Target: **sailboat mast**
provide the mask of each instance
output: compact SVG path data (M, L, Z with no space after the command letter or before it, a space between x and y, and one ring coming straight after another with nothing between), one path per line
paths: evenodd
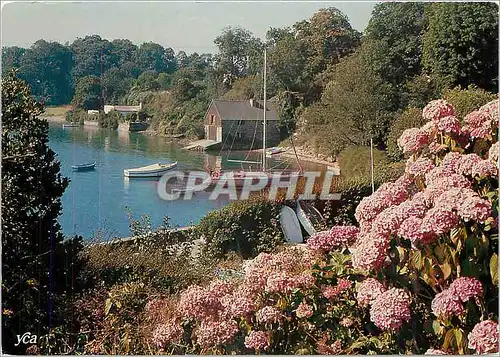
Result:
M267 64L267 56L266 49L264 46L264 78L263 83L264 81L263 92L263 113L264 111L263 118L263 140L262 159L262 163L263 171L267 170L266 169L266 136L267 132L266 109L267 100L266 89Z

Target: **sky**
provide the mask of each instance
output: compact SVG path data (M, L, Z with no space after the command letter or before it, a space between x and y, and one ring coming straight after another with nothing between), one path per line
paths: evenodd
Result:
M355 30L364 31L376 2L356 2L352 1L338 2L324 1L298 2L271 2L265 1L243 2L230 1L221 2L148 2L144 1L128 2L70 2L46 1L44 2L14 2L2 5L2 46L13 46L28 47L39 39L64 43L73 41L78 37L95 34L107 39L126 38L137 44L152 41L178 51L206 53L214 53L217 49L213 42L226 26L240 26L252 32L256 36L264 40L266 31L271 27L281 27L290 26L298 21L310 18L318 9L331 6L336 7L346 14Z

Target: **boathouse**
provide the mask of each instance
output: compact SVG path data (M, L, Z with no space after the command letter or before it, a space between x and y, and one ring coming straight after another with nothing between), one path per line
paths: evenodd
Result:
M251 146L253 149L262 148L263 140L263 125L264 113L263 102L252 99L248 100L212 100L206 113L204 121L205 139L218 142L223 143L223 149L249 149ZM270 147L278 144L280 139L279 132L277 127L278 117L275 101L269 100L266 104L266 120L267 124L266 141L266 147Z

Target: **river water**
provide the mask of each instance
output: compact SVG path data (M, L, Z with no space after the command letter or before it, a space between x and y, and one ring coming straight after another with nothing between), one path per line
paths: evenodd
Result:
M130 236L128 213L137 220L143 213L149 216L153 228L161 225L165 216L169 216L169 222L174 226L184 226L196 223L208 212L226 205L230 201L223 197L215 201L208 199L208 194L195 195L189 200L164 201L157 195L156 179L128 179L123 176L123 169L143 166L159 162L166 163L178 161L180 170L205 170L209 167L214 167L217 161L221 162L223 169L238 168L242 165L228 162L226 152L219 155L188 151L183 150L165 138L134 133L107 130L92 127L62 128L61 123L49 123L49 145L57 153L57 158L61 163L61 173L72 180L62 197L63 211L59 221L65 234L70 235L78 234L88 238L98 235L103 239ZM96 170L84 172L73 172L70 165L78 164L97 161ZM245 158L246 153L231 153L231 159ZM269 164L278 167L286 164L277 160L272 160ZM249 157L248 160L258 160L258 157Z

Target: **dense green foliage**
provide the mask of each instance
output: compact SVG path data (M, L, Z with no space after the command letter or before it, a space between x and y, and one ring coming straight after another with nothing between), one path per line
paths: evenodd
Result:
M341 175L348 178L354 178L360 176L369 176L371 173L371 161L370 159L371 155L369 146L351 146L343 150L339 155L339 160ZM386 166L389 164L389 159L384 151L374 148L373 151L374 171L384 171Z
M469 113L479 108L483 105L489 102L497 97L496 95L479 88L471 85L466 89L461 89L460 87L444 90L443 97L454 106L456 113L458 118L463 118Z
M236 201L218 210L211 212L204 217L202 219L196 228L197 235L202 236L206 240L205 253L214 257L221 257L230 252L236 252L246 258L255 257L259 252L270 251L284 241L283 235L280 228L279 221L279 217L280 205L269 201L251 201Z
M466 87L471 84L475 84L486 90L496 91L498 84L498 4L492 3L436 3L426 7L425 16L427 20L427 27L423 37L423 63L426 69L445 86L452 86L459 85Z
M57 219L61 210L61 197L68 184L68 179L61 176L59 163L55 158L55 154L48 146L48 123L38 118L44 107L33 99L28 85L11 72L2 79L2 324L2 343L4 352L13 353L24 353L24 345L14 346L17 342L16 335L21 335L28 331L40 336L61 322L61 310L76 288L76 275L79 261L76 257L81 242L77 239L64 242Z

